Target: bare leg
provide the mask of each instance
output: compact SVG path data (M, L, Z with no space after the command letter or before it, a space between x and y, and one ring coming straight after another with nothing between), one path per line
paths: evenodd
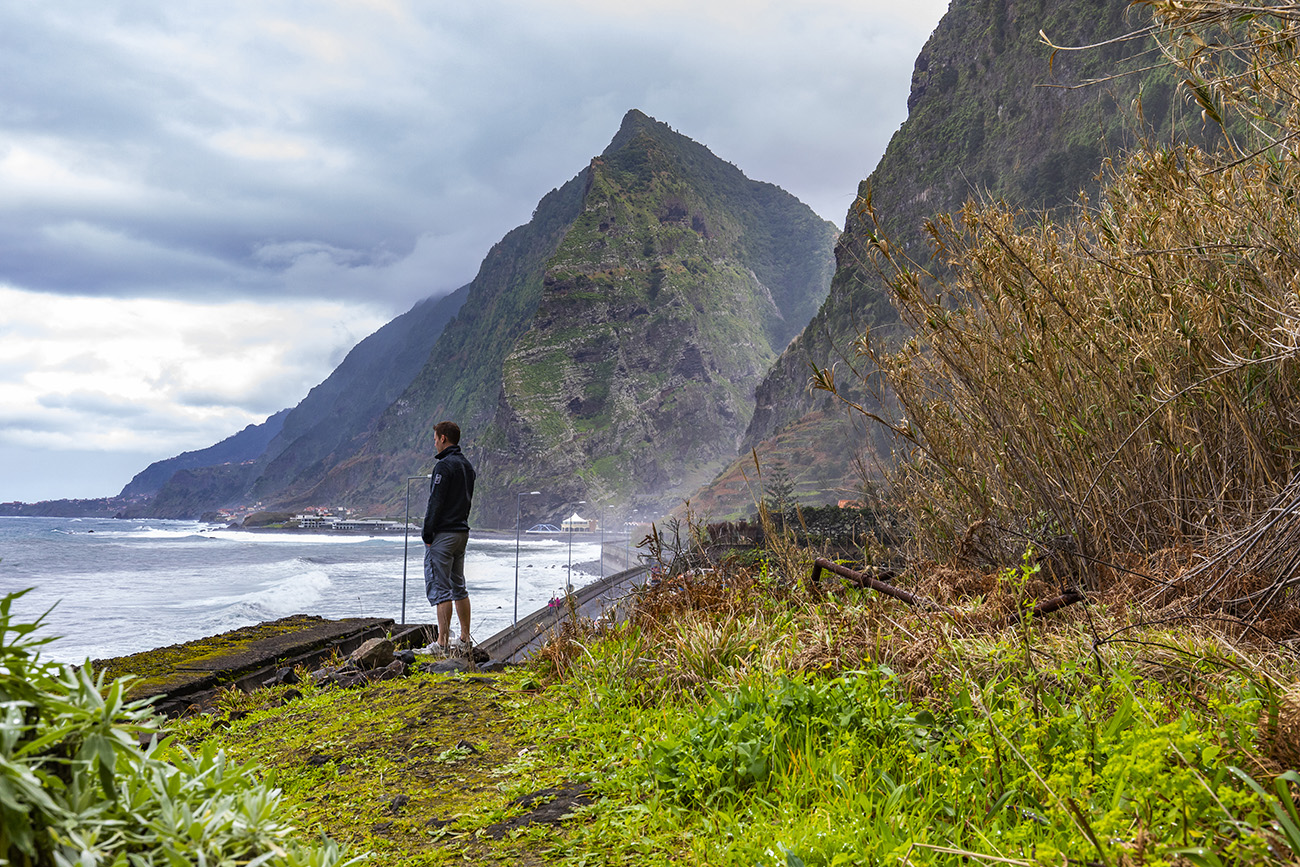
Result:
M444 647L448 647L449 639L450 623L453 605L452 601L448 600L440 603L436 606L436 614L438 626L438 633L437 642Z
M455 601L454 606L459 622L461 634L460 635L462 641L469 642L470 638L470 623L471 607L469 597Z

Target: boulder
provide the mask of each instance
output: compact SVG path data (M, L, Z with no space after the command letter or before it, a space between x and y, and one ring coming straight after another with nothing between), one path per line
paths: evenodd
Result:
M433 662L425 663L419 668L426 673L436 673L441 674L470 671L474 669L473 663L467 659L456 657L452 657Z
M355 664L360 668L366 670L384 668L392 663L394 658L394 645L388 638L373 638L365 642L349 656L349 661Z
M367 672L367 677L371 682L375 682L400 678L406 676L407 672L406 666L401 660L395 659L386 666L380 669L374 669Z

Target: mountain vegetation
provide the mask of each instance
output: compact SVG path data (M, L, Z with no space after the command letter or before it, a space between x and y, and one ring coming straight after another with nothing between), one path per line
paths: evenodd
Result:
M765 462L781 462L805 504L861 499L895 461L896 438L808 387L813 368L836 366L855 403L892 399L879 378L855 352L855 339L868 327L879 338L906 333L870 250L872 232L881 232L903 253L926 259L925 220L981 197L1037 208L1071 207L1080 188L1096 191L1101 159L1134 144L1143 129L1164 140L1180 121L1173 74L1149 60L1150 40L1109 40L1136 27L1120 2L955 0L916 61L908 115L850 212L833 262L825 251L834 230L777 188L750 180L701 146L634 110L606 150L575 178L543 199L530 220L491 249L475 279L440 314L456 318L416 326L414 310L382 330L292 412L263 455L242 470L185 468L157 498L152 513L194 516L221 505L260 502L278 508L331 505L400 513L408 477L424 472L431 458L430 419L457 418L482 471L478 524L510 524L514 490L544 489L550 514L580 500L662 510L690 499L697 510L719 517L747 514L761 495ZM1041 28L1063 44L1107 43L1094 52L1052 54L1037 36ZM1087 78L1105 78L1101 86L1073 88ZM1129 109L1140 94L1141 123Z
M900 344L863 337L858 347L887 380L906 422L879 417L909 448L893 496L911 516L917 548L939 558L977 549L997 563L1028 540L1061 539L1087 583L1098 581L1098 564L1157 550L1181 539L1211 548L1204 563L1179 581L1144 593L1167 604L1218 606L1256 618L1284 598L1296 571L1290 540L1296 526L1297 347L1300 333L1294 282L1300 263L1294 241L1300 208L1293 193L1300 171L1291 140L1300 121L1300 69L1291 40L1295 25L1285 8L1246 15L1227 3L1190 6L1154 3L1162 51L1190 84L1187 91L1207 121L1229 131L1213 151L1188 143L1161 144L1151 139L1105 169L1102 191L1063 220L1031 223L1003 203L977 204L929 223L930 240L944 270L921 266L877 229L869 250L889 280L893 300L912 337ZM838 390L828 371L818 378L824 390ZM873 221L872 205L865 202L861 220Z
M854 568L824 559L760 507L761 546L710 560L709 529L689 521L645 553L658 576L637 594L622 622L568 620L528 664L495 676L422 674L345 691L316 682L226 694L216 710L172 724L171 769L129 743L139 722L113 685L104 704L84 671L43 669L30 653L32 625L11 626L0 600L0 695L7 707L0 745L6 797L0 852L22 863L108 862L128 840L130 863L163 863L179 829L235 848L231 860L337 861L337 848L295 849L320 833L373 854L372 863L718 864L834 867L856 863L1180 865L1295 864L1300 858L1300 663L1296 656L1300 482L1294 457L1300 391L1297 227L1300 223L1300 16L1291 5L1143 0L1155 23L1133 38L1160 48L1148 61L1185 81L1184 96L1218 132L1193 141L1148 136L1100 167L1097 186L1073 208L1031 213L990 198L926 220L924 248L899 242L869 189L854 210L863 268L877 273L898 328L866 331L852 342L858 373L821 365L812 374L822 396L889 434L899 451L889 481L897 545L863 534ZM599 222L612 213L642 239L649 220L587 196L597 231L578 218L556 249L531 326L596 279L620 275L622 244L606 241ZM247 766L233 765L214 820L190 805L206 800L226 757L272 768L283 800L260 790ZM785 516L798 486L782 465L770 465L762 492ZM593 164L589 186L622 190L644 176ZM521 422L543 426L554 407L517 398ZM263 819L250 852L234 802ZM547 358L547 336L521 334L515 350ZM571 414L546 432L578 441ZM726 225L701 204L702 224L723 236Z
M408 478L427 469L433 460L432 421L456 418L466 432L465 446L481 470L475 520L490 526L508 523L517 486L545 489L545 510L564 511L570 503L617 497L626 509L643 502L665 510L705 482L733 455L753 409L753 389L779 351L817 309L830 283L835 228L778 187L751 180L695 142L634 109L604 152L574 178L542 199L529 222L508 234L487 254L474 281L444 299L424 301L359 344L333 373L296 407L256 431L266 447L257 453L251 431L213 448L153 465L128 487L153 494L150 504L129 511L158 516L194 517L219 507L252 504L293 509L321 505L392 514L400 512Z
M465 287L442 298L423 300L358 343L330 375L293 408L280 411L261 425L253 426L211 447L151 464L125 487L120 497L148 496L147 503L136 502L121 510L123 515L195 518L222 507L254 502L263 497L282 497L304 478L321 473L327 462L343 460L358 448L358 439L376 415L384 410L410 383L448 321L453 318L468 293Z
M357 345L329 377L311 391L286 417L282 431L259 458L256 478L248 493L253 499L283 497L286 489L301 487L302 479L322 472L327 465L344 459L360 447L359 433L409 385L448 323L453 320L468 296L468 287L464 287L439 299L425 299Z
M529 665L492 682L496 706L483 750L436 753L465 781L499 780L438 821L437 840L421 829L440 801L398 767L425 767L437 748L398 733L380 748L360 725L340 733L320 694L291 712L307 744L324 731L384 768L325 808L316 796L317 769L279 744L280 697L244 700L248 718L194 720L186 736L217 739L242 756L277 762L302 815L393 865L454 858L474 862L838 865L859 863L1184 865L1294 864L1300 856L1300 667L1294 654L1299 510L1294 452L1300 331L1296 299L1300 101L1300 19L1291 7L1149 1L1160 59L1187 80L1187 97L1226 135L1212 147L1150 139L1103 167L1100 188L1076 209L1035 220L1002 202L975 203L928 221L931 255L891 242L868 198L856 218L874 227L866 252L883 275L904 336L866 334L855 346L893 395L900 417L860 403L826 367L815 374L819 388L906 443L891 488L908 532L887 563L874 564L868 539L850 586L818 580L826 564L765 518L761 550L708 563L703 528L688 526L678 550L651 554L663 578L642 591L624 624L570 622ZM587 795L556 827L528 818L530 803L578 785ZM421 807L362 828L352 817L367 804L399 803ZM448 705L410 688L394 693L426 713ZM789 499L785 478L773 471L766 485L774 502Z
M608 150L591 164L583 211L549 263L538 313L504 360L502 394L490 435L483 440L485 478L507 495L519 485L538 486L570 498L667 505L688 495L735 453L739 435L752 413L754 385L822 297L830 278L834 228L779 188L749 180L739 170L639 113L630 113Z

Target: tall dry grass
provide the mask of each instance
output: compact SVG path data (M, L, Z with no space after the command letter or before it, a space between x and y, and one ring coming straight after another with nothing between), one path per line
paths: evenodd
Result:
M1000 203L972 202L960 214L938 217L928 227L941 269L928 270L877 236L870 245L912 339L886 346L864 334L858 349L885 374L904 417L884 419L909 447L894 488L910 514L921 553L942 558L958 553L969 527L982 520L1002 528L1007 557L1017 557L1025 538L1068 537L1072 549L1093 561L1240 533L1265 513L1296 474L1300 427L1300 258L1299 61L1300 6L1206 3L1143 2L1156 14L1153 28L1170 60L1186 70L1188 100L1233 133L1224 149L1211 154L1189 145L1145 144L1118 162L1100 167L1105 181L1098 202L1082 201L1073 216L1060 222L1037 221ZM868 226L875 217L869 198L858 202ZM814 384L833 390L833 376L822 372Z

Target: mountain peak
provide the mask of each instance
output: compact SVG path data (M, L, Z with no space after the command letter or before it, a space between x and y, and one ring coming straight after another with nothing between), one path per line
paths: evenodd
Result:
M618 131L604 151L602 156L608 156L624 148L639 135L644 133L655 139L661 139L671 136L681 136L670 129L668 125L657 120L636 109L631 109L624 115Z
M621 122L619 131L616 136L627 135L649 128L660 127L667 128L666 124L662 124L654 118L637 109L628 109Z

